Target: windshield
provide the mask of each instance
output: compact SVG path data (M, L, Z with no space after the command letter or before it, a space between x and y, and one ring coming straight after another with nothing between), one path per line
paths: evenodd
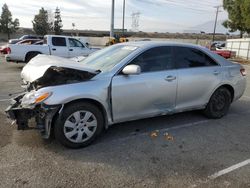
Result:
M102 71L103 72L107 72L109 71L123 59L137 49L139 47L124 45L117 45L109 47L108 47L93 54L86 58L81 61L80 62L88 68L89 68Z

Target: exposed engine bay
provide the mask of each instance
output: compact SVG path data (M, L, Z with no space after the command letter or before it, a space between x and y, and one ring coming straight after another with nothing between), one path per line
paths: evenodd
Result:
M41 78L39 78L33 82L28 84L27 90L29 91L34 90L41 89L39 88L45 87L58 85L75 83L84 81L89 80L95 76L98 72L95 74L87 71L72 69L73 68L57 67L53 66L47 69L47 70Z

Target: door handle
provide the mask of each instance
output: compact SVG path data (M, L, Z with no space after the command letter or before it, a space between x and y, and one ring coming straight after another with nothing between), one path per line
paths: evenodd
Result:
M176 79L176 77L174 76L168 76L164 79L167 81L172 81Z
M56 51L56 49L54 48L51 49L54 51Z
M73 51L73 49L69 49L69 51Z
M212 73L215 75L219 75L220 73L220 72L216 70Z

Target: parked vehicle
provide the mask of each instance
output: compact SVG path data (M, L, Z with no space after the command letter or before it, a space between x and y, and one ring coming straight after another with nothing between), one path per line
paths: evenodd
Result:
M236 52L234 51L219 49L215 49L217 50L213 50L213 52L227 59L236 57Z
M15 43L19 42L23 40L30 39L41 39L39 40L43 39L43 37L34 35L24 35L18 39L11 39L9 40L9 44L17 44Z
M41 39L27 39L20 41L15 44L23 44L28 45L35 44L37 42L41 41Z
M78 56L86 56L95 51L99 49L90 48L76 39L66 36L50 35L46 35L44 39L43 45L27 45L25 46L17 44L10 44L9 43L10 53L6 55L6 61L23 62L28 62L34 57L39 54L43 54L52 55L68 58L70 58Z
M221 41L216 41L218 42L213 42L210 47L210 50L219 55L227 59L236 57L236 52L234 51L228 50L224 47L226 47L226 43Z
M8 50L8 46L6 45L2 45L4 46L0 46L0 53L5 54L7 54L9 49Z
M116 37L112 37L108 39L110 40L104 45L106 46L115 45L113 44L128 42L129 40L125 37L117 35L114 36Z
M111 46L99 51L77 63L69 59L40 55L33 59L23 68L21 76L26 86L27 91L13 99L13 103L6 111L9 117L17 122L18 129L27 129L29 119L35 117L38 128L44 138L49 138L52 133L65 146L75 148L86 146L92 142L103 130L116 123L156 116L176 113L191 110L202 110L208 118L220 118L227 114L231 103L242 96L246 87L245 69L239 64L233 63L202 47L193 45L162 42L135 42L133 43L123 43Z

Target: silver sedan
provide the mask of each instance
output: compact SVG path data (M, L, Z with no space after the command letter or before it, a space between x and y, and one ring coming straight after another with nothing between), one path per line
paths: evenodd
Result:
M162 115L167 115L180 112L200 109L209 118L220 118L227 114L231 103L242 96L246 87L245 69L241 65L229 61L217 55L205 48L195 45L150 41L118 44L101 50L78 62L57 57L40 55L31 60L23 69L21 75L27 91L16 97L6 111L10 118L16 120L18 129L29 129L29 119L36 117L36 128L40 129L43 138L49 138L53 133L58 140L67 147L76 148L87 146L105 129L115 123Z

